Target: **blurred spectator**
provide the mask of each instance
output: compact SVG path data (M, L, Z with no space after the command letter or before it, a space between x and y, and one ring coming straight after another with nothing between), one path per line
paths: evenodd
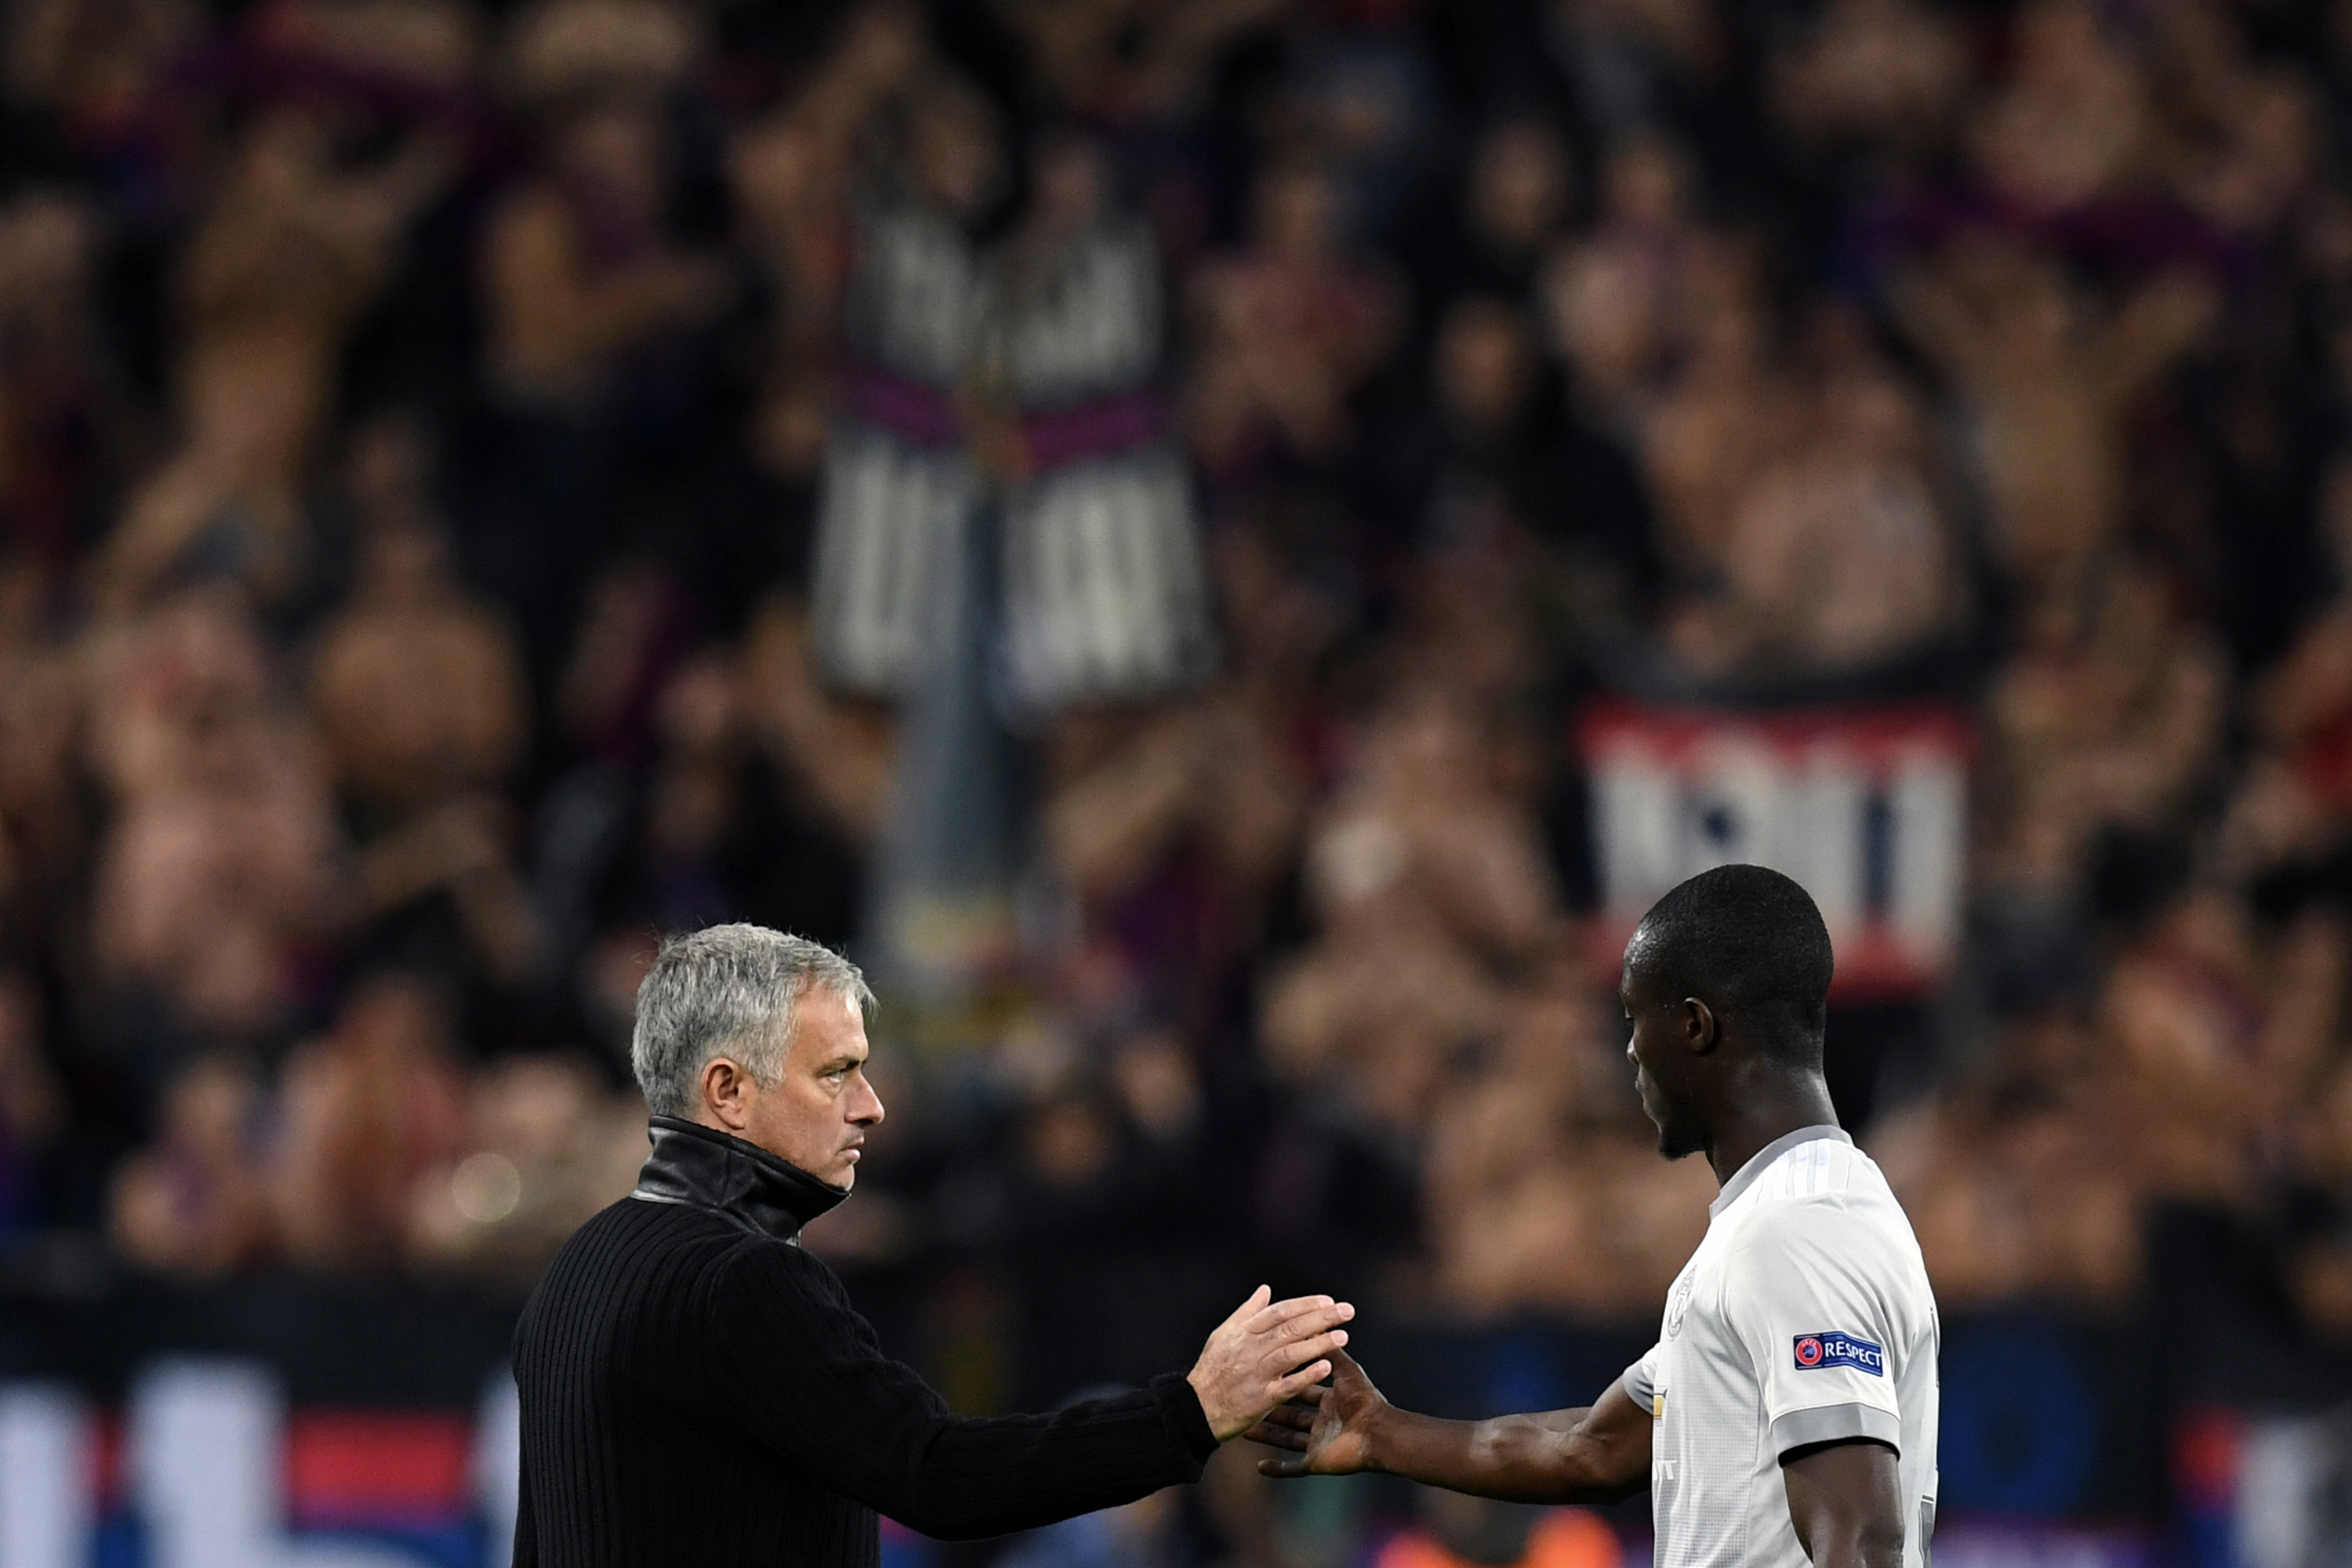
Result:
M2029 209L2042 211L2081 206L2105 196L2121 195L2130 181L2147 173L2153 131L2147 82L2138 62L2116 42L2108 21L2090 0L2041 0L2020 13L2011 77L1978 118L1972 138L1976 162L1997 190Z
M53 914L86 879L92 812L79 769L86 676L74 644L53 636L46 625L47 575L29 561L0 561L0 932L9 943L36 950L57 939Z
M40 1211L42 1165L64 1131L65 1104L59 1085L46 1058L40 1003L31 984L20 974L0 972L0 1249L35 1228Z
M1545 279L1546 305L1558 349L1568 363L1578 395L1598 421L1622 433L1638 420L1684 343L1686 295L1695 272L1713 261L1714 246L1694 217L1687 159L1678 146L1654 132L1631 138L1610 150L1601 169L1600 223L1557 255Z
M1843 317L1825 313L1811 346L1816 362L1797 387L1777 451L1763 453L1768 418L1755 419L1759 459L1724 521L1716 550L1698 571L1696 591L1668 631L1678 655L1693 668L1715 679L1848 671L1883 662L1949 631L1958 612L1959 565L1930 484L1927 419L1920 401Z
M113 816L99 852L92 942L100 973L117 989L112 1013L157 1071L183 1038L236 1040L267 1037L290 1025L302 998L301 953L341 917L337 826L317 746L299 718L277 699L260 637L236 599L216 592L182 595L118 630L100 655L91 743L98 771L112 794Z
M1709 79L1722 62L1727 40L1716 13L1700 0L1570 0L1555 7L1555 25L1548 31L1549 40L1606 132L1620 133L1662 119L1683 98Z
M156 144L168 139L156 121L169 73L202 41L202 8L181 0L118 0L94 5L85 0L36 0L10 10L5 52L8 95L24 110L29 153L46 153L61 163L84 160L117 185L111 194L133 210L167 197L163 187L177 174L187 148Z
M299 500L307 461L330 409L338 355L350 325L383 284L404 228L451 174L449 150L420 134L375 164L353 165L340 156L333 125L316 112L280 107L257 116L240 142L189 253L182 280L183 342L174 374L179 449L133 496L109 546L105 588L117 602L134 605L173 581L226 580L244 584L266 602L290 593L310 565Z
M1403 692L1367 731L1348 783L1310 833L1310 885L1323 928L1320 940L1286 968L1267 994L1262 1022L1270 1065L1276 1071L1408 1136L1419 1133L1433 1090L1463 1047L1496 1027L1503 998L1496 970L1528 957L1550 928L1556 899L1531 822L1497 788L1491 742L1437 691Z
M616 98L587 106L552 128L550 166L543 177L514 195L495 216L488 230L484 268L491 310L490 369L499 388L519 406L556 416L594 411L631 352L667 331L706 321L727 303L727 272L717 259L677 250L664 233L665 190L660 121L652 105ZM584 30L590 18L633 8L573 5Z
M835 758L824 774L793 770L787 753L758 744L745 706L751 689L733 658L713 653L688 660L673 673L661 694L656 722L661 751L614 891L625 913L658 930L674 931L738 916L841 941L853 931L857 905L856 827L830 813L825 786L840 791L856 758Z
M1207 1005L1263 941L1280 891L1297 863L1299 829L1318 780L1319 714L1314 666L1339 630L1339 612L1330 599L1287 576L1279 546L1260 529L1235 525L1215 540L1213 560L1223 592L1226 658L1223 675L1195 700L1149 710L1081 709L1061 718L1047 747L1041 822L1045 863L1074 900L1081 931L1107 939L1162 999L1186 997L1180 1008Z
M854 256L850 207L857 159L856 141L923 57L925 42L910 14L882 6L856 14L833 54L819 64L803 89L760 121L737 131L730 152L729 174L746 242L768 274L774 293L779 355L785 375L824 369L840 325L838 314ZM789 395L789 381L772 389L776 396Z
M352 595L322 627L310 668L310 706L326 755L355 829L362 943L380 952L425 944L446 969L511 984L531 977L545 964L544 934L511 858L509 809L497 790L520 758L527 714L520 657L504 617L456 581L438 521L421 497L423 456L415 431L389 422L363 431L350 460L362 539Z
M1967 39L1951 16L1918 0L1835 0L1816 17L1804 37L1776 59L1771 79L1775 109L1781 121L1804 143L1898 149L1914 154L1932 149L1948 134L1969 76Z
M1450 1074L1436 1087L1426 1163L1426 1223L1436 1243L1437 1289L1447 1309L1477 1321L1537 1309L1584 1318L1633 1317L1660 1298L1696 1243L1706 1197L1705 1173L1685 1164L1660 1165L1654 1127L1625 1103L1623 1051L1606 1009L1574 965L1557 963L1517 996L1490 1048L1467 1071Z
M1278 742L1232 696L1221 697L1147 718L1116 714L1079 714L1063 721L1053 760L1054 786L1045 822L1050 861L1085 907L1100 911L1134 894L1174 851L1192 850L1237 894L1242 907L1230 913L1246 922L1248 906L1287 868L1289 848L1304 804L1304 784Z
M692 447L709 412L693 387L709 329L736 303L738 274L730 258L687 245L673 232L675 151L661 111L660 91L692 58L692 35L682 15L660 5L557 0L528 15L513 45L513 68L536 105L542 160L530 179L507 192L483 225L478 258L486 332L483 371L502 416L496 507L488 530L472 547L482 576L515 614L531 668L543 679L559 666L590 579L665 500L654 477Z
M130 388L99 318L95 290L100 216L89 205L62 191L21 196L0 214L0 537L52 583L106 529L121 469L132 460L137 429Z
M2126 1089L2102 1040L2081 1020L2053 1009L2015 1021L1976 1079L1892 1121L1873 1138L1871 1147L1906 1202L1941 1300L1955 1306L2032 1297L2113 1308L2140 1283L2141 1254L2137 1215L2142 1194L2131 1173L2130 1134L2117 1124L2118 1100Z
M2122 563L2083 584L2073 599L2047 599L2027 618L2019 651L1996 677L1989 695L1986 792L1979 839L1979 874L1988 889L2063 900L2080 886L2095 837L2110 826L2160 837L2179 831L2181 815L2217 762L2223 716L2224 667L2210 635L2185 614L2178 589L2148 566Z
M470 1127L465 1156L420 1174L407 1224L408 1256L431 1266L466 1268L519 1293L528 1289L558 1247L581 1223L633 1189L645 1150L642 1105L633 1096L607 1097L594 1075L577 1061L553 1058L511 1058L487 1070L471 1088Z
M2256 746L2220 826L2220 853L2228 870L2241 877L2320 860L2340 847L2352 798L2344 771L2352 722L2352 464L2338 458L2323 491L2321 521L2334 579L2332 596L2314 615L2281 661L2247 687L2244 707Z
M1490 296L1521 308L1530 303L1542 264L1573 216L1573 167L1569 148L1556 128L1539 118L1502 118L1486 130L1470 148L1465 181L1443 187L1445 205L1427 231L1406 240L1415 256L1422 308L1440 311L1465 295Z
M268 1178L258 1150L260 1087L247 1064L230 1057L211 1055L191 1064L167 1091L155 1144L124 1163L114 1182L111 1224L114 1241L130 1260L151 1268L201 1277L214 1276L266 1261L278 1250Z
M2210 288L2191 277L2167 277L2144 285L2111 314L2091 304L2066 279L2053 260L2011 245L1985 242L1955 247L1905 280L1900 290L1905 322L1923 350L1948 374L1968 405L1997 556L2030 595L2076 592L2092 562L2112 543L2122 522L2124 421L2136 397L2206 330L2216 306Z
M1469 296L1457 300L1439 320L1429 364L1434 407L1416 416L1378 458L1381 493L1372 500L1396 539L1432 546L1491 545L1498 535L1524 532L1562 548L1588 570L1614 578L1621 593L1636 574L1647 540L1636 508L1623 504L1624 482L1612 486L1608 455L1594 451L1597 442L1560 419L1558 393L1539 361L1526 314L1491 296Z
M1160 9L1066 0L1017 0L1000 8L1026 47L1031 68L1055 100L1056 110L1091 122L1147 130L1181 125L1204 107L1202 100L1214 89L1214 67L1241 35L1278 23L1284 15L1279 0L1211 0L1205 4Z
M2127 1075L2122 1110L2137 1122L2132 1163L2143 1189L2217 1204L2252 1201L2259 1178L2260 1147L2314 1084L2319 1065L2340 1030L2346 960L2344 931L2334 919L2314 914L2274 934L2259 932L2243 905L2220 890L2198 890L2179 900L2116 965L2106 982L2100 1021Z
M459 0L374 0L372 4L352 5L331 0L295 0L273 12L251 31L263 52L309 67L319 87L340 68L343 75L341 97L354 102L364 100L369 88L404 87L438 108L466 86L480 63L482 18Z
M508 44L511 88L527 101L543 104L565 100L654 97L681 78L702 44L691 15L683 8L656 0L538 0L516 18Z
M1312 163L1327 176L1342 226L1361 241L1389 241L1428 171L1433 140L1429 62L1423 43L1408 29L1337 26L1307 35L1268 109L1268 150L1272 161Z
M436 520L416 504L420 456L413 433L394 426L368 431L352 456L366 528L352 596L323 630L313 660L310 692L315 719L339 786L368 821L396 825L472 791L497 787L518 760L527 715L519 656L502 617L456 581Z
M810 645L810 627L804 608L779 597L763 605L745 643L746 721L813 816L852 846L862 846L879 826L887 796L894 731L887 712L840 701L826 691L819 680Z
M1645 476L1658 504L1663 552L1675 572L1687 582L1705 584L1731 556L1733 524L1768 463L1798 439L1801 426L1796 393L1780 363L1752 268L1732 254L1719 254L1685 269L1677 279L1687 352L1675 376L1642 412L1641 451ZM1644 357L1659 355L1670 345L1662 340L1643 347Z
M2182 5L2168 12L2154 51L2166 120L2168 174L2186 205L2223 233L2256 241L2269 237L2310 195L2321 113L2313 88L2293 70L2277 68L2258 58L2244 34L2244 23L2217 5Z
M400 1258L421 1184L453 1162L467 1138L464 1085L450 1057L446 1005L430 981L386 973L360 985L327 1034L299 1047L285 1067L278 1145L270 1173L271 1202L286 1255L299 1265L330 1268L381 1267Z
M1286 166L1262 174L1254 192L1250 247L1238 255L1205 263L1195 275L1191 301L1194 346L1189 416L1194 450L1212 475L1229 469L1265 444L1309 462L1332 458L1345 439L1349 400L1388 353L1395 325L1395 301L1384 279L1349 258L1336 193L1328 176L1312 167Z
M2291 1233L2285 1261L2286 1286L2304 1321L2321 1338L2340 1343L2352 1339L2352 1071L2341 1059L2330 1065L2294 1122L2294 1155L2306 1198L2317 1200Z
M2035 1296L2118 1307L2141 1282L2140 1205L2155 1197L2221 1205L2254 1203L2263 1141L2289 1121L2289 1107L2316 1089L2320 1064L2338 1029L2345 959L2343 932L2332 921L2310 920L2264 937L2226 895L2193 892L2163 914L2116 967L2095 1016L2083 1020L2059 1009L2019 1019L1977 1080L1888 1128L1874 1144L1911 1209L1942 1300L1983 1301Z

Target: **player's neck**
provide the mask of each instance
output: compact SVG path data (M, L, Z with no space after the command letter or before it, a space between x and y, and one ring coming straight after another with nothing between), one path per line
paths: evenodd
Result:
M1800 1079L1774 1076L1741 1087L1730 1104L1721 1107L1706 1146L1706 1156L1720 1185L1727 1184L1755 1155L1775 1141L1805 1127L1837 1124L1837 1118L1823 1079L1810 1073Z

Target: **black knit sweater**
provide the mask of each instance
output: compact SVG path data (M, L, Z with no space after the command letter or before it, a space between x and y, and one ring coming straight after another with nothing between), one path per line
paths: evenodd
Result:
M639 1565L874 1565L879 1561L878 1513L937 1538L974 1538L1029 1528L1194 1480L1216 1443L1191 1386L1171 1374L1133 1394L1074 1405L1050 1416L957 1417L912 1369L887 1358L830 1268L797 1246L798 1227L846 1195L748 1143L682 1121L654 1118L654 1149L634 1194L592 1218L562 1248L525 1309L517 1331L515 1365L522 1403L522 1481L514 1568L635 1568Z

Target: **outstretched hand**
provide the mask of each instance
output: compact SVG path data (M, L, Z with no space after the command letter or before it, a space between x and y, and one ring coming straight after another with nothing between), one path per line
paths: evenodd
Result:
M1324 1295L1272 1302L1270 1289L1262 1284L1210 1337L1188 1378L1220 1443L1247 1431L1271 1410L1303 1393L1332 1373L1332 1357L1349 1340L1341 1325L1354 1317L1354 1307Z
M1315 1475L1343 1475L1377 1468L1370 1454L1370 1431L1388 1405L1359 1364L1341 1351L1332 1352L1330 1385L1310 1389L1297 1401L1274 1408L1246 1434L1250 1440L1296 1454L1296 1458L1261 1458L1258 1468L1264 1475L1286 1479Z

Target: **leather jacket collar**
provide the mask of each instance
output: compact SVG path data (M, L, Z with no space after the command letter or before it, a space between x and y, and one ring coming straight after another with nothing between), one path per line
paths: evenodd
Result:
M802 1226L835 1208L849 1195L849 1190L831 1185L745 1141L682 1119L656 1114L650 1119L651 1151L631 1196L638 1200L695 1207L714 1213L746 1230L793 1242Z

